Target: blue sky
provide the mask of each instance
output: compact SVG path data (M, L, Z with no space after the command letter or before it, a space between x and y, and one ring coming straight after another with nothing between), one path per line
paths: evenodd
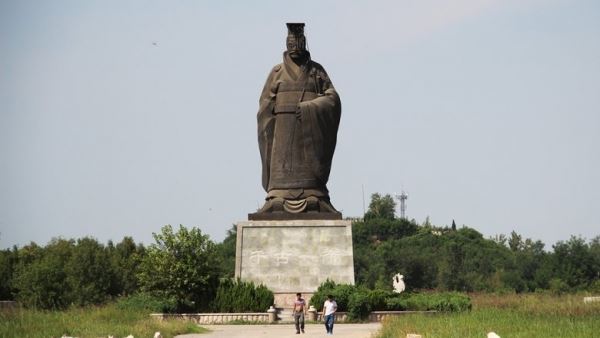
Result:
M103 241L127 236L148 243L163 224L198 226L216 240L222 240L228 228L261 205L265 194L260 185L260 166L256 135L258 97L270 68L281 61L288 21L304 21L311 55L326 68L342 99L342 118L329 186L333 203L346 217L363 214L363 185L367 200L372 192L391 193L406 190L409 194L407 215L421 223L428 216L435 225L465 224L488 236L515 231L528 238L540 239L549 245L575 234L590 239L600 234L597 213L600 191L600 3L594 1L372 1L366 2L306 1L284 5L280 2L118 1L0 1L0 248L35 241L43 245L53 237L93 236Z

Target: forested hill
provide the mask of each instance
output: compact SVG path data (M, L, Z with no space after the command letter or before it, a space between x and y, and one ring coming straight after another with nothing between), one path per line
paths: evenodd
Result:
M575 236L557 243L547 250L543 242L523 238L514 231L508 236L502 235L487 239L475 229L467 227L437 227L426 222L420 225L415 222L397 218L394 214L395 206L392 197L374 194L369 209L364 219L353 222L354 259L356 282L370 286L390 287L392 278L397 273L402 274L408 288L472 291L504 291L529 292L541 289L549 289L556 292L574 291L584 289L600 289L600 235L589 241Z

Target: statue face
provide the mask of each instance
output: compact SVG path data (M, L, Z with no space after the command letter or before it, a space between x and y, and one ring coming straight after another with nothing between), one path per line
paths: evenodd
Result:
M295 59L303 57L306 51L306 37L302 36L288 36L287 41L286 39L287 50L291 58Z

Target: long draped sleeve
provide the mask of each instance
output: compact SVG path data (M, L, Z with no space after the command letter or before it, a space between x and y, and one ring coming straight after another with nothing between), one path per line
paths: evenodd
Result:
M258 141L262 167L262 185L266 191L267 190L269 181L270 170L271 152L273 141L275 121L275 116L273 113L277 88L274 81L277 71L281 68L277 64L270 73L263 88L259 101L259 110L257 115L258 129Z
M328 180L331 168L332 160L337 140L337 135L341 114L341 101L336 91L329 82L328 89L324 90L324 95L318 97L310 101L302 102L300 106L301 111L305 144L305 150L307 157L317 159L311 162L313 173L317 177L325 184Z

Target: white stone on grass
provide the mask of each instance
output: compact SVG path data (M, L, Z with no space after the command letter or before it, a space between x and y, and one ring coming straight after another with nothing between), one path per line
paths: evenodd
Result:
M487 334L487 338L502 338L494 332L490 332Z

